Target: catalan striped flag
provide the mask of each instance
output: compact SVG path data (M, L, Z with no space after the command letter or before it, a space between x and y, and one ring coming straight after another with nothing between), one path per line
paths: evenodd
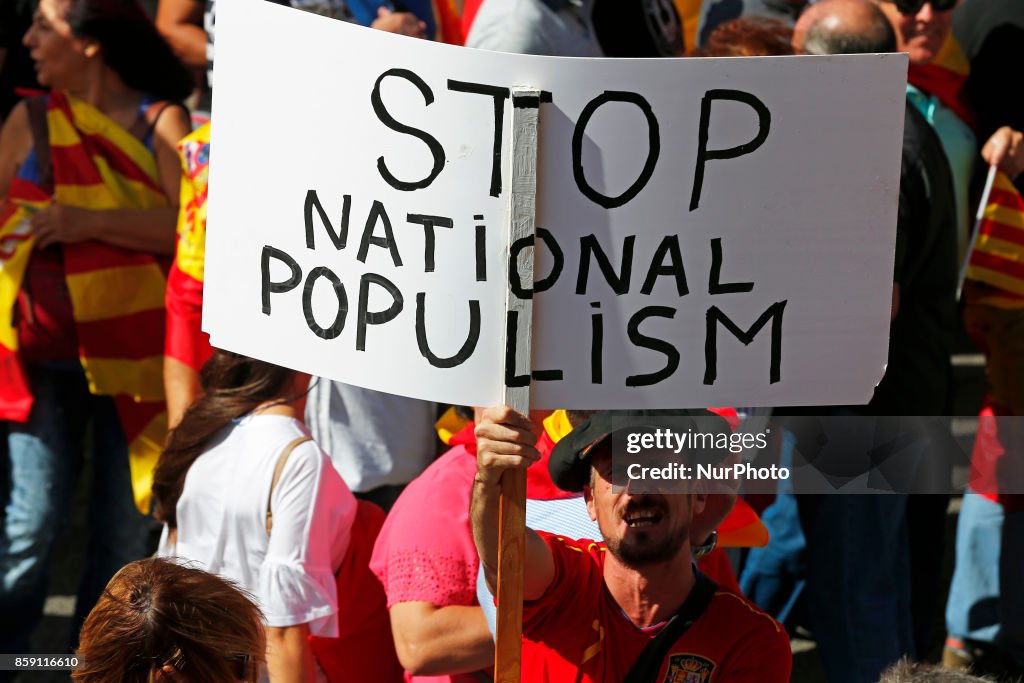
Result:
M169 276L166 296L167 322L165 354L197 371L212 354L209 338L201 329L201 318L204 274L209 157L210 151L210 125L206 124L184 138L179 144L183 173L179 206L178 237L175 259Z
M967 278L1005 291L1011 296L1024 296L1024 200L1006 174L1000 171L996 175L988 201L979 224L976 243L967 267Z
M152 474L166 434L162 370L166 264L152 254L124 249L96 241L62 245L64 269L76 325L80 359L92 393L113 396L129 448L133 488L138 509L148 512ZM12 314L33 243L28 224L32 213L52 203L88 209L154 209L169 205L160 185L155 157L140 141L89 104L56 91L49 96L47 115L54 185L51 191L24 181L13 182L0 215L0 407L0 419L25 421L33 402L17 352L18 340Z

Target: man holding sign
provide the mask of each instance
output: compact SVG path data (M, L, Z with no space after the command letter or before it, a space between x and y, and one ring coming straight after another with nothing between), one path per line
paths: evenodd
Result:
M694 569L688 532L694 516L703 510L708 496L697 484L682 484L680 494L638 493L636 487L612 486L613 432L622 429L611 413L597 414L556 445L550 460L551 477L562 489L583 490L591 517L598 522L604 542L569 539L528 530L525 555L522 681L539 681L727 681L788 682L792 661L788 637L780 625L741 597L722 590ZM497 580L497 524L501 477L505 472L528 466L539 458L529 418L504 407L486 410L476 429L478 467L470 509L474 537L491 589ZM731 433L725 420L705 411L688 411L668 419L633 415L629 429L661 428L673 422L716 436Z

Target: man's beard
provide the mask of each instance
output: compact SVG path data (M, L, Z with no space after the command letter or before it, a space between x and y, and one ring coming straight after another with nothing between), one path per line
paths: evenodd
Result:
M607 550L623 565L632 569L636 569L669 561L675 558L689 537L689 525L681 525L681 527L673 530L667 535L657 540L646 538L647 534L643 532L635 532L630 535L634 538L631 542L623 542L623 538L610 538L605 536ZM638 509L654 507L659 509L666 518L669 513L665 506L656 503L638 501L636 505L632 501L623 512L623 516ZM622 519L616 519L617 524Z

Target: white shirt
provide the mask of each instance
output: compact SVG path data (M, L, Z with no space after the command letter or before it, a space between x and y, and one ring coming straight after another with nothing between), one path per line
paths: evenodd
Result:
M597 41L591 21L594 0L566 0L558 10L553 9L543 0L489 0L481 4L466 41L466 46L502 52L541 55L575 57L600 57L604 54Z
M306 442L292 450L272 495L273 527L269 539L266 530L267 501L276 464L286 445L307 433L299 421L280 415L254 415L233 422L190 467L176 509L178 534L176 546L170 544L166 527L157 553L162 556L173 556L232 580L255 597L269 627L284 627L308 623L312 634L329 638L338 635L335 573L348 549L356 508L356 500L321 449L313 442Z
M339 473L353 492L367 492L381 486L406 484L419 475L434 460L437 438L434 428L437 404L380 392L319 378L311 386L306 405L306 422L315 440L330 457Z

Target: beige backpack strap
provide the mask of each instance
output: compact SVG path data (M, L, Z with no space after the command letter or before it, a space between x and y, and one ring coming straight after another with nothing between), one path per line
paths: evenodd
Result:
M277 485L282 474L283 470L290 455L299 445L312 440L310 436L304 436L296 439L291 442L284 448L277 461L273 475L267 502L266 517L266 530L268 535L271 533L273 522L272 508L271 503L273 492Z

